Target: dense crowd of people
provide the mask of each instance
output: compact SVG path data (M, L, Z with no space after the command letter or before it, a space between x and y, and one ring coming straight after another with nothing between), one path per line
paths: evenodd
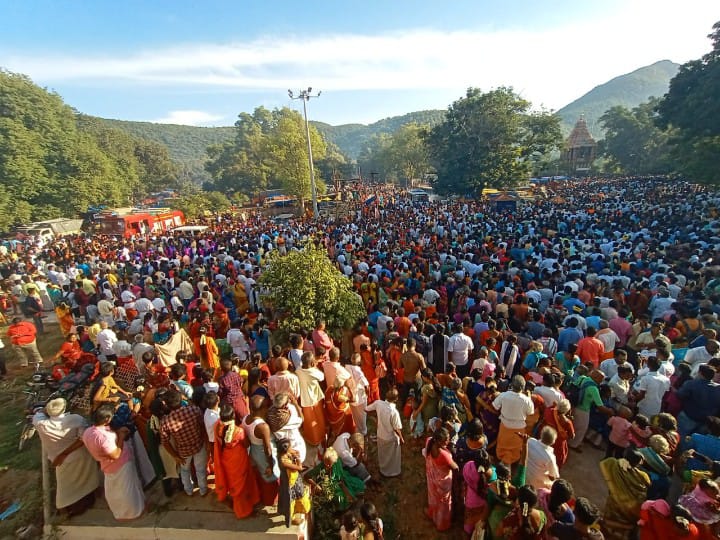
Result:
M18 360L0 373L43 361L36 344L48 330L42 320L53 309L65 340L54 359L56 376L96 363L96 375L89 394L89 418L68 411L64 399L50 401L34 420L57 475L57 507L73 515L92 505L102 471L106 501L116 519L135 519L146 510L144 488L157 478L170 498L178 489L191 496L214 492L219 501L229 500L238 519L252 515L259 507L276 505L288 525L306 520L319 490L330 492L341 538L383 538L383 512L364 495L386 479L403 475L403 444L423 454L427 484L427 516L438 531L462 528L466 538L535 539L667 538L718 538L720 527L720 341L720 265L715 264L720 246L719 196L696 185L657 177L567 181L538 188L534 202L519 201L516 210L497 211L491 201L439 200L418 203L391 187L362 187L348 215L280 223L259 213L214 218L207 231L128 239L77 236L40 246L12 242L0 246L7 339ZM259 280L267 252L300 249L308 241L324 246L336 267L351 282L367 309L367 317L331 336L323 320L312 320L277 342L277 321ZM606 451L599 468L610 493L603 505L576 494L561 472L569 461L583 462L586 444Z

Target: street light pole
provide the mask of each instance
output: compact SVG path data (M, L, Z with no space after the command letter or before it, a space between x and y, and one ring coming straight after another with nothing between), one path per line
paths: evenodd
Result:
M309 87L305 90L300 91L296 97L292 90L288 90L288 94L291 99L301 99L303 102L303 108L308 152L308 156L310 172L311 190L313 209L313 215L314 219L319 219L319 214L316 184L315 180L310 133L307 110L307 102L312 98L318 98L321 94L321 90L315 95L311 95L312 87Z

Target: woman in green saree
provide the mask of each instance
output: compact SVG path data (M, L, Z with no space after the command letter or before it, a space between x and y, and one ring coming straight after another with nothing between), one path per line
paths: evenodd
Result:
M632 448L625 451L625 457L620 459L608 458L600 462L600 470L607 483L609 494L606 504L604 514L605 519L626 525L633 526L637 521L640 511L640 507L647 498L648 489L651 484L648 474L639 468L643 462L642 454Z

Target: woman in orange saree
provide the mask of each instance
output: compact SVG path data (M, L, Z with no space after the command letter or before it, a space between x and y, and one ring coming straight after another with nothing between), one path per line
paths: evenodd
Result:
M342 433L355 433L355 425L350 404L352 397L348 388L345 385L327 389L325 399L325 410L327 422L333 437L337 437Z
M244 518L251 515L255 506L261 501L259 491L248 452L249 441L243 428L235 424L235 411L231 405L226 404L221 407L220 419L214 426L215 441L214 446L215 491L220 502L226 500L228 496L232 497L233 509L237 518Z

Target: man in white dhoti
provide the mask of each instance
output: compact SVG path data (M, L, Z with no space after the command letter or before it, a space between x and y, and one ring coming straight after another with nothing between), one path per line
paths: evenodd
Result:
M44 411L35 414L33 421L48 459L56 469L56 508L71 516L81 514L93 505L95 500L95 490L100 486L100 472L97 464L83 444L82 435L89 423L80 415L65 413L66 401L61 397L48 402Z
M388 390L385 400L378 400L367 406L366 411L375 411L377 415L377 435L379 470L384 477L395 477L401 475L401 450L400 446L403 442L401 418L396 406L398 398L398 392L395 388Z
M113 407L109 405L103 405L94 412L92 418L93 425L85 430L82 437L86 447L95 460L99 462L105 477L104 487L106 501L116 520L130 520L138 518L145 512L145 499L141 482L136 469L131 446L124 443L129 435L129 429L120 427L116 432L109 427L114 411Z

